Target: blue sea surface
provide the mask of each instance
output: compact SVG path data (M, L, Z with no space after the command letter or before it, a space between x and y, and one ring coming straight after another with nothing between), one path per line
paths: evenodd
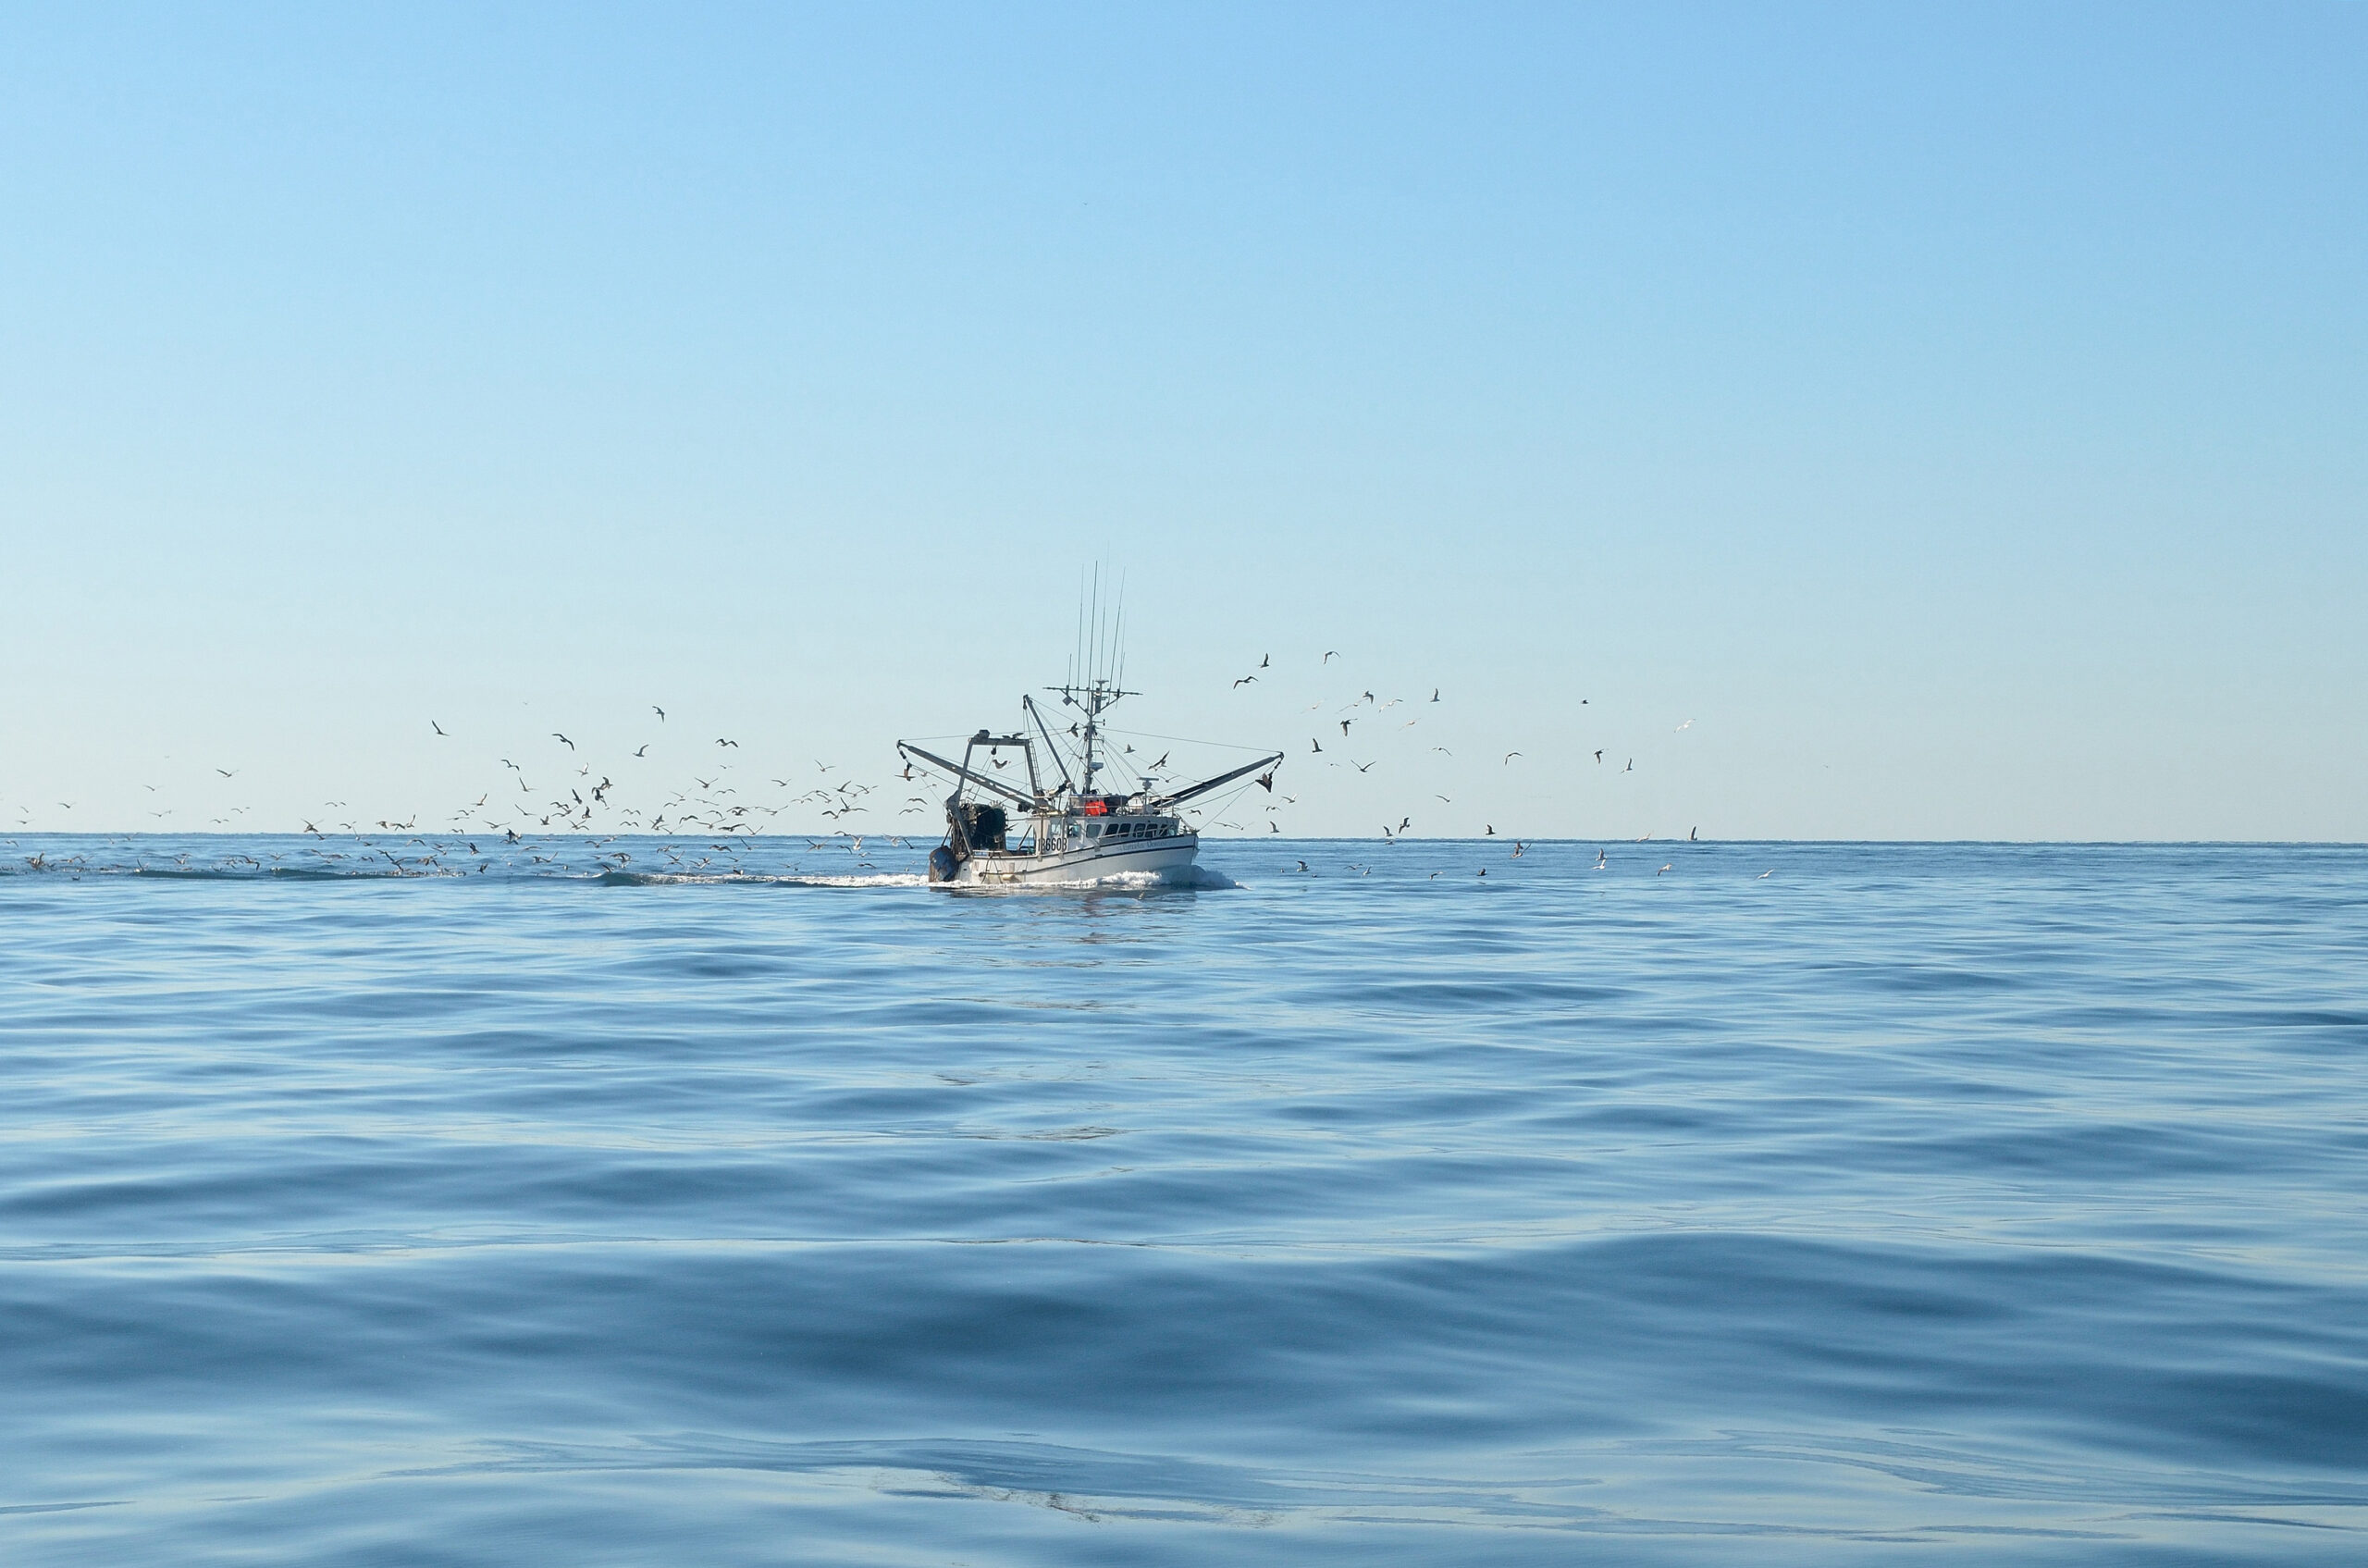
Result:
M537 846L262 837L14 840L0 878L0 1550L8 1563L627 1564L2362 1562L2368 1542L2368 851L2341 847L1616 845L1475 843L1211 843L1202 886L960 895L915 883L922 846L569 841Z

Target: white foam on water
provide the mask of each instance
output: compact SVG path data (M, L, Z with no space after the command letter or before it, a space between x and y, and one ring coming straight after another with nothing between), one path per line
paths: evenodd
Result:
M1224 890L1239 889L1239 883L1205 867L1191 865L1161 870L1109 872L1099 876L1069 879L1031 879L1026 882L982 883L946 883L938 885L966 894L1048 893L1092 891Z

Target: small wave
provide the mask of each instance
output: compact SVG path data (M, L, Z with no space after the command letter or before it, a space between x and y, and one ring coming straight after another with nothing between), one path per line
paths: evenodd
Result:
M210 868L136 866L125 868L93 868L95 874L117 874L136 877L200 881L253 881L265 878L303 881L338 881L454 878L471 874L464 869L438 865L432 866L330 868L301 866L222 866Z
M49 876L210 882L252 882L268 879L331 882L451 877L468 874L458 868L438 867L395 869L388 867L257 866L240 864L200 866L92 863L80 861L50 861L25 865L0 864L0 875Z

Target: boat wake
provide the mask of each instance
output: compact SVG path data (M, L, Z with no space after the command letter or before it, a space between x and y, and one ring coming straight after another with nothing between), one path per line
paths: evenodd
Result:
M27 857L0 863L0 875L60 879L127 879L207 883L380 883L398 881L561 883L606 887L725 886L846 889L909 889L931 885L922 871L873 870L832 872L782 865L648 870L600 863L592 858L462 858L454 862L425 857L344 857L274 864L244 854L204 861L86 853ZM948 888L966 893L1042 892L1055 893L1235 889L1240 884L1203 866L1189 865L1155 871L1117 872L1051 882Z
M1031 879L1026 882L937 884L948 891L970 895L1139 891L1142 892L1183 890L1214 891L1239 889L1241 884L1208 868L1194 863L1160 870L1111 872L1096 876L1061 879Z
M832 874L794 872L781 873L746 872L646 872L611 870L592 880L610 886L736 885L856 888L919 887L928 885L926 876L916 873Z

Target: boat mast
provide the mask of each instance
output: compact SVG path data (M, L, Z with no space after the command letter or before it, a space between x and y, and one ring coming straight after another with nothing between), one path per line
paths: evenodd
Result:
M1115 607L1105 607L1102 599L1101 567L1096 563L1088 592L1081 597L1078 642L1067 682L1057 689L1067 706L1082 706L1085 715L1081 731L1082 777L1074 784L1077 794L1098 794L1097 774L1105 765L1099 757L1100 716L1120 698L1136 694L1123 690L1123 588Z

